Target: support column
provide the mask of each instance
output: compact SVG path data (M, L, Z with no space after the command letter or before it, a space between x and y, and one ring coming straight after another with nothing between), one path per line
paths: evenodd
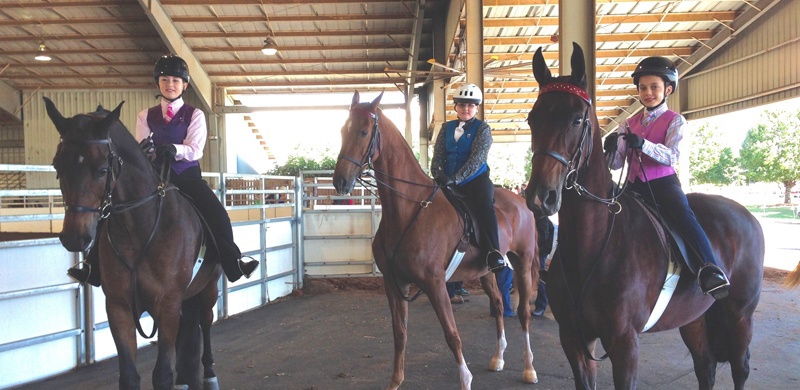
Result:
M559 75L571 75L571 68L570 61L572 53L572 42L578 43L583 50L586 63L587 92L591 100L595 101L596 62L595 55L596 48L595 41L595 0L560 0L559 5Z
M484 85L483 60L483 0L466 0L466 46L467 50L466 57L466 82L477 85L485 95ZM484 119L484 105L481 104L476 115L477 119Z

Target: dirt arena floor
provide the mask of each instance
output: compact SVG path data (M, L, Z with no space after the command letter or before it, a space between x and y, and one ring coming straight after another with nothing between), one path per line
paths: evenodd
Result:
M303 290L264 307L216 323L213 329L213 342L220 387L227 390L272 389L321 390L326 389L384 389L390 376L393 350L389 312L380 279L309 281ZM488 300L475 281L466 285L472 293L467 303L453 306L464 347L464 353L474 377L473 389L574 389L571 371L559 344L556 324L550 312L533 320L531 336L539 382L525 385L521 381L521 336L516 318L506 322L508 345L504 372L489 372L487 367L495 345L493 321L488 315ZM787 290L780 283L786 272L767 267L760 304L755 314L755 331L751 349L749 389L781 389L800 388L800 289ZM409 330L404 389L458 389L458 375L453 356L447 347L440 327L427 299L423 296L409 306ZM686 389L697 388L690 357L676 330L642 336L638 389ZM110 359L57 377L24 386L19 389L113 389L117 387L117 359ZM140 350L139 367L144 389L151 388L150 377L156 354L154 345ZM600 362L598 389L613 389L610 362ZM723 363L718 367L716 383L719 390L732 388L729 366Z

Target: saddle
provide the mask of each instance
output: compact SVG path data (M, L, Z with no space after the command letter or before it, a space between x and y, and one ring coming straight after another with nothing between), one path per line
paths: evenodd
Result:
M445 186L440 188L448 200L455 209L463 224L463 231L462 238L457 250L461 252L465 252L469 243L471 243L481 248L482 241L479 240L481 229L473 215L473 213L465 201L466 196L457 186Z
M689 260L689 255L684 241L679 232L672 227L663 217L655 205L647 200L638 193L628 192L627 194L640 207L651 222L659 237L662 246L668 254L669 261L676 263L686 265L694 274L697 271Z

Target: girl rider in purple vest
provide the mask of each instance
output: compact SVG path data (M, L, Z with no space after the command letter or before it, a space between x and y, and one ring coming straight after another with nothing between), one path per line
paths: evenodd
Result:
M655 201L664 217L681 233L688 247L696 249L686 260L691 271L696 274L700 288L704 294L711 294L716 300L728 296L729 282L714 255L706 235L689 206L673 166L679 159L679 143L683 136L683 127L686 123L685 117L667 108L667 97L677 89L678 72L673 63L665 57L648 57L640 62L633 74L633 83L637 86L639 97L644 109L620 125L616 132L608 135L604 142L604 151L611 156L610 165L612 169L620 169L627 158L630 168L628 176L628 189L640 194L644 199ZM641 155L641 166L638 161L635 155ZM618 138L623 138L623 142L618 142Z
M478 107L482 102L482 92L475 84L466 84L458 88L455 97L453 98L458 119L444 123L436 139L431 166L431 173L439 186L456 186L466 195L465 202L469 205L484 233L485 238L484 242L488 268L493 272L498 272L504 268L504 259L499 250L498 227L494 206L494 187L489 175L489 168L486 162L487 156L492 143L491 129L487 123L475 117Z
M137 117L135 136L145 153L171 161L170 181L184 193L189 195L212 231L220 257L219 261L228 279L232 282L244 276L249 277L259 264L257 260L243 261L241 252L234 242L231 223L227 213L220 201L201 176L201 171L199 163L207 137L206 121L203 112L183 102L182 95L188 86L190 78L187 63L180 57L170 54L161 57L155 64L154 78L160 92L160 104L139 113ZM99 272L91 272L91 267L69 269L68 274L82 283L89 283L99 286ZM96 255L90 253L88 261L94 268L97 264ZM215 249L211 248L208 253L216 253Z

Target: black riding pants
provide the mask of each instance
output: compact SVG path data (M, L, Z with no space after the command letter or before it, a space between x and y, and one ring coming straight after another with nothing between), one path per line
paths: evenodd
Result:
M237 262L241 257L241 252L234 240L231 222L226 210L214 192L202 178L200 167L191 167L179 174L172 170L170 181L182 192L190 197L209 227L215 239L220 256L219 261L228 279L238 279L242 274Z
M488 253L493 250L499 250L498 225L496 214L494 208L494 186L487 171L465 184L459 185L460 189L465 195L465 201L468 205L476 218L485 238L484 245L489 247L482 248Z
M652 202L654 197L660 213L670 224L682 234L687 248L694 248L701 259L702 263L698 263L694 255L689 254L690 259L686 259L693 273L697 272L704 264L710 263L722 267L715 257L706 234L698 222L693 212L689 206L687 198L681 187L679 180L675 174L668 176L644 182L637 178L635 182L628 184L628 189L638 193L646 200Z

